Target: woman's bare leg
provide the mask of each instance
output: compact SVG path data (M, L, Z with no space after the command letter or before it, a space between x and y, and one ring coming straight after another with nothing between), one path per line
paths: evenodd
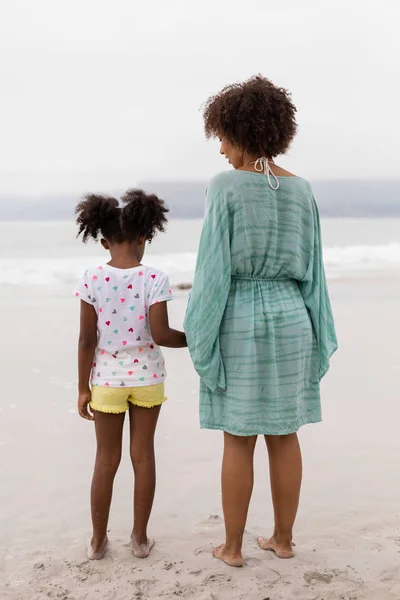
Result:
M265 436L269 456L271 487L274 510L275 525L273 535L270 539L259 538L258 542L261 548L273 551L281 558L290 558L294 556L292 545L292 532L298 508L302 476L302 459L297 434L291 434L284 436Z
M130 405L130 427L131 441L130 446L131 458L135 476L134 495L134 524L131 537L133 553L140 558L147 557L154 542L147 537L147 527L151 512L155 493L156 481L156 473L154 443L154 437L161 406L148 408Z
M97 450L95 466L91 490L91 506L93 529L93 535L91 541L92 558L101 558L105 551L107 540L107 528L112 495L114 478L120 463L121 455L123 426L125 414L112 414L95 411L95 426L97 442Z
M253 460L254 452L257 436L246 437L236 436L224 432L224 452L222 468L222 499L225 523L226 535L226 543L214 549L214 556L233 566L242 566L243 562L242 553L242 543L253 486L254 473Z

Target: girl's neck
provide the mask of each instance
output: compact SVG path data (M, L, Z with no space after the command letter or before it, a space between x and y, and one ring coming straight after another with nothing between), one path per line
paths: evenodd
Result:
M125 248L114 247L111 252L110 250L111 255L111 259L108 263L110 266L121 269L126 269L133 268L141 266L138 253L134 250Z
M140 262L136 260L121 260L111 259L107 264L115 268L120 269L128 269L135 268L141 266Z

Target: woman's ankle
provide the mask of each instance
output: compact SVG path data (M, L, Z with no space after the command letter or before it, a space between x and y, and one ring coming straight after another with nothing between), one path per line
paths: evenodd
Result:
M281 547L291 547L292 545L292 532L286 532L274 531L272 538L277 545Z
M233 541L227 540L225 543L224 547L224 551L230 555L233 556L241 556L242 552L242 543L237 541Z

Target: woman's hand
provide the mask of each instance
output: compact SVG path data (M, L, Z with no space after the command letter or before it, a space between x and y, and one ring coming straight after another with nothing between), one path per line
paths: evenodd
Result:
M80 416L85 419L90 421L94 421L94 418L90 411L89 404L91 400L91 393L89 389L86 391L80 392L78 398L78 411Z

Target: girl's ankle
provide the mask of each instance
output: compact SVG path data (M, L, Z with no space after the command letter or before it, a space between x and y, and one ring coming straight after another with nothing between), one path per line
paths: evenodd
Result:
M102 537L100 537L93 535L91 539L91 545L93 549L95 549L99 548L103 545L106 538L107 538L107 534Z
M146 544L148 540L147 532L135 532L133 529L131 536L131 538L135 540L139 545L144 544Z

